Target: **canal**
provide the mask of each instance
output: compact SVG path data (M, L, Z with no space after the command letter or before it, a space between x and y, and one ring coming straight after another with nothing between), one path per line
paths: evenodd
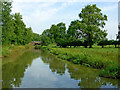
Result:
M116 79L105 78L99 77L99 70L97 69L89 68L85 66L73 64L73 63L63 60L57 58L53 55L49 54L49 53L42 50L33 50L35 49L28 51L23 54L20 56L11 57L2 59L2 87L5 88L117 88L118 84L118 80Z

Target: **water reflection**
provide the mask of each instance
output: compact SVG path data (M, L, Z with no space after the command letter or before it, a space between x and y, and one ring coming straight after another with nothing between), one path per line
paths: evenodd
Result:
M55 56L51 55L48 53L41 50L39 51L34 50L26 52L23 55L17 58L15 58L15 60L12 58L7 58L3 59L2 71L3 87L4 88L22 87L22 88L26 87L31 88L66 88L72 88L79 87L90 88L111 87L113 88L117 87L118 83L118 80L112 79L102 78L98 77L98 75L99 71L95 69L89 68L79 65L75 65L69 62L62 60L56 58Z
M59 60L54 57L49 56L48 54L48 57L46 53L45 55L47 56L44 56L44 54L40 56L43 58L41 59L45 62L43 63L47 63L51 66L49 66L52 71L57 73L58 74L62 75L63 74L65 73L65 69L67 69L71 79L77 80L79 81L78 86L82 88L101 88L99 87L104 88L117 88L118 84L118 80L112 79L100 78L99 75L99 70L91 68L88 68L84 66L78 65L76 65L72 63L63 61L64 60ZM66 65L67 67L64 66ZM47 58L44 58L45 57ZM62 71L62 74L61 73Z
M108 87L111 88L109 87L116 88L117 88L117 82L118 84L117 80L111 79L102 78L98 77L99 71L95 69L89 68L87 68L83 66L75 65L77 66L70 64L68 64L68 68L67 66L68 70L69 74L70 73L71 78L76 79L74 80L79 80L80 78L80 83L79 81L78 86L82 87L83 88L98 88L102 87L100 88L104 87L103 88L107 87L108 89Z
M43 62L49 64L49 68L50 68L52 72L56 72L58 74L63 75L65 72L65 62L55 58L54 56L50 56L52 55L45 53L47 54L42 53L41 56Z
M2 86L4 88L12 88L14 84L15 87L19 87L21 83L23 76L24 78L24 73L28 66L30 66L32 64L32 60L35 58L39 57L40 55L40 53L38 52L33 52L27 51L29 52L26 52L21 56L17 58L15 59L17 60L13 60L14 62L13 61L12 63L12 58L3 58L2 64L3 62L2 69L2 81L3 79ZM7 62L8 60L8 63L4 63L4 61ZM9 62L10 60L11 62Z

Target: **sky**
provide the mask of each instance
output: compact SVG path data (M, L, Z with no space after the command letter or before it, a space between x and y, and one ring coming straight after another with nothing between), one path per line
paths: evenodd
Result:
M107 30L108 35L107 38L110 39L116 39L116 35L118 31L118 0L13 0L12 7L12 14L20 12L26 25L26 27L31 27L34 33L42 34L42 33L45 29L49 29L50 28L52 24L57 24L61 22L65 23L67 28L70 24L70 22L78 19L79 21L79 17L78 15L85 6L89 4L96 4L98 8L100 8L102 11L102 13L107 15L108 17L108 21L106 21L106 24L104 29L102 30Z
M119 26L120 24L120 2L119 0L118 7L118 16L119 14L118 21Z

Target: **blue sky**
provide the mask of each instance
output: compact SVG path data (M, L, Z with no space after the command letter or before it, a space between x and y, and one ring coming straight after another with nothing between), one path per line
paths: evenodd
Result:
M59 0L60 1L56 0L53 1L49 0L30 0L13 0L13 5L12 3L13 8L12 9L12 13L20 12L21 13L23 17L23 21L24 21L27 27L32 27L33 31L34 32L40 34L46 29L51 28L49 27L53 24L59 24L57 23L62 22L66 23L66 25L67 29L71 21L78 19L79 19L78 15L84 7L88 4L96 4L102 11L104 15L105 13L108 17L108 20L104 29L107 30L108 36L106 36L110 39L115 39L118 31L118 0L99 0L84 0L84 2L75 0L65 0L67 1Z

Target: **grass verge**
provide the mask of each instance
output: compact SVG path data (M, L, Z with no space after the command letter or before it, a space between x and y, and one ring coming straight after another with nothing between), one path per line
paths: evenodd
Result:
M99 72L99 76L113 78L120 78L120 72L119 74L120 68L119 66L118 68L118 48L103 48L99 47L89 48L77 47L79 48L60 48L56 46L50 45L48 46L35 46L36 49L40 49L41 48L45 50L47 50L51 53L55 55L59 58L64 59L62 60L67 60L75 64L79 64L89 67L98 68L96 69L101 69L100 74Z
M26 50L28 50L34 47L30 45L23 45L25 46L21 45L11 45L9 46L2 46L2 56L0 57L6 57L18 55L22 53Z

